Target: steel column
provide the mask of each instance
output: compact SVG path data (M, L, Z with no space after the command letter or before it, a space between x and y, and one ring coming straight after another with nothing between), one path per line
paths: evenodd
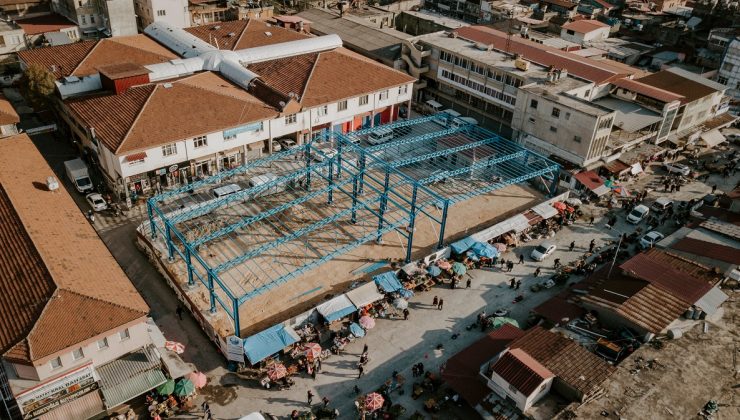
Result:
M165 221L165 239L167 244L168 252L168 260L173 262L174 258L174 247L172 239L172 234L171 236L172 229L169 221Z
M188 260L186 261L188 272L188 284L189 286L193 286L195 285L193 276L192 255L190 249L190 247L186 244L185 245L186 258Z
M418 186L414 185L412 196L412 200L409 217L410 218L408 228L408 237L407 250L405 262L410 264L412 255L413 237L415 228L416 208L416 203Z
M366 164L366 156L364 152L362 152L360 157L359 168L360 173L359 174L359 189L358 193L359 195L363 195L364 191L364 176Z
M147 200L147 211L149 219L151 235L151 238L154 239L156 238L156 225L154 221L152 202L152 199L148 199L150 200Z
M553 172L553 177L550 188L549 195L550 197L554 197L556 194L559 181L559 165Z
M450 202L449 200L445 200L444 203L440 229L439 238L438 242L437 249L442 249L444 242L444 237L446 225L446 221L448 213L448 210Z
M337 140L337 179L341 179L342 173L342 163L343 143L344 143L340 135L338 142Z
M305 150L306 163L306 167L308 170L306 176L306 185L305 187L308 192L310 190L311 174L311 147L310 142L306 144Z
M241 337L240 332L239 306L238 299L236 298L232 298L232 317L234 324L235 330L234 334L238 337Z
M355 224L357 221L356 216L356 212L358 192L358 178L356 175L353 180L352 202L351 217L351 223Z
M213 279L214 274L209 269L207 275L208 279L208 283L210 302L210 310L211 314L216 312L216 301L215 297L214 278Z
M384 185L384 189L381 198L379 212L378 233L377 240L376 238L377 243L382 243L382 233L384 218L384 214L387 208L387 198L389 187L390 169L386 168L385 174Z
M333 192L334 180L333 169L334 169L333 165L333 161L329 163L328 186L329 187L327 199L327 204L332 204L333 200Z

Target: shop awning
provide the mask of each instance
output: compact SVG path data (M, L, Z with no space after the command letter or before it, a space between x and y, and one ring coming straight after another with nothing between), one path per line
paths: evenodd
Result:
M462 254L466 251L477 242L472 237L468 237L456 242L451 244L451 249L453 253L458 254Z
M387 293L394 292L403 289L403 286L398 279L394 272L386 272L373 277L374 282L377 284L380 289Z
M346 295L355 307L360 308L384 298L382 294L378 292L377 286L375 282L368 282L346 293Z
M166 339L159 328L155 324L152 318L148 318L147 322L149 335L152 341L160 355L163 366L169 374L169 376L176 379L184 376L194 371L190 364L184 362L178 354L171 350L165 348Z
M631 168L631 167L620 160L615 160L604 164L604 168L614 175L620 175Z
M604 186L603 180L593 171L585 171L574 175L575 178L583 185L599 197L609 192L608 188Z
M340 319L356 311L357 307L351 302L347 296L343 294L335 297L332 299L317 306L316 309L327 321L332 322Z
M105 410L99 391L95 390L71 401L66 402L55 409L38 417L37 420L55 420L84 419L91 418Z
M166 382L166 378L161 369L160 356L153 345L149 345L95 369L100 378L100 390L103 395L106 407L110 409L126 402Z
M727 140L719 131L715 129L701 134L700 139L701 137L700 143L708 148L712 148Z
M298 334L290 327L283 324L279 324L250 337L244 340L244 350L247 357L252 364L257 363L291 345L301 340Z
M548 219L557 215L558 211L554 207L548 203L542 203L532 208L532 210L543 218Z

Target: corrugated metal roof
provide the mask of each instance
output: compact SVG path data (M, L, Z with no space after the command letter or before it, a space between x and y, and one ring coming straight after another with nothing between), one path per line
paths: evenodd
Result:
M669 293L690 303L694 303L701 297L708 292L712 285L708 282L696 277L699 273L689 273L677 267L678 261L664 261L665 251L654 249L646 253L639 254L622 264L620 268L630 275L645 280Z
M673 249L717 260L735 264L740 264L740 249L733 247L727 246L686 237L678 241L670 247Z
M37 418L37 420L58 420L81 419L88 419L102 412L105 408L101 399L99 392L96 390L85 395L70 402L63 404L59 407Z
M95 369L100 377L101 391L104 397L106 408L113 408L166 382L166 378L161 370L161 363L159 355L153 346L149 345Z
M715 314L719 308L728 298L726 294L716 287L714 287L694 304L711 316Z

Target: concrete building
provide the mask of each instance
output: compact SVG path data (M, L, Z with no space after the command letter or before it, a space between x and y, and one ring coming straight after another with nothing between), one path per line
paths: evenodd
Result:
M264 2L254 2L246 0L188 0L188 11L190 15L190 24L194 26L217 22L236 20L256 19L267 20L273 16L273 6Z
M0 22L0 56L9 56L19 51L51 43L71 43L80 40L81 34L78 26L61 15L55 14L45 14L32 17L27 17L11 22Z
M716 81L727 87L727 93L736 101L740 101L740 39L735 38L725 45L725 50L722 58L720 67L717 74Z
M190 15L188 9L188 0L134 0L134 7L136 15L137 27L142 32L146 27L155 22L164 22L174 27L183 28L190 26Z
M492 10L491 5L488 0L465 1L463 0L424 0L422 6L423 8L473 24L490 22L492 17Z
M604 23L594 20L578 20L576 21L570 22L562 26L560 36L562 39L582 45L590 42L603 40L609 38L611 27Z
M244 61L238 66L227 67L222 64L222 71L173 71L179 57L155 41L158 29L150 27L154 35L97 41L101 45L83 44L73 48L89 48L88 53L71 58L66 48L49 48L21 53L23 63L42 63L59 77L58 90L64 101L58 105L71 135L98 160L111 188L127 198L189 182L241 164L275 150L278 139L290 139L298 145L332 131L346 132L396 120L401 107L410 107L413 78L360 57L344 49L336 36L317 38L255 20L235 21L190 28L177 33L205 51L212 52L218 44L221 50L245 54L262 54L269 49L281 58ZM253 80L247 85L235 72L242 73ZM110 118L107 109L120 109L115 118ZM306 48L302 54L295 54L296 48ZM127 57L123 51L137 51Z
M15 19L28 16L29 17L39 14L46 14L51 12L51 0L5 0L0 3L0 10L10 19Z
M178 370L179 358L163 348L160 330L147 319L149 308L65 189L27 135L21 134L0 141L0 202L2 271L15 274L0 276L0 282L4 291L1 295L0 338L0 389L2 418L50 418L83 419L102 414L166 381L165 371L175 379L189 372Z
M20 118L13 106L4 96L0 95L0 139L18 134L17 124L20 122Z
M68 18L79 26L84 36L90 37L135 35L137 31L133 0L126 0L52 0L52 7L54 11Z

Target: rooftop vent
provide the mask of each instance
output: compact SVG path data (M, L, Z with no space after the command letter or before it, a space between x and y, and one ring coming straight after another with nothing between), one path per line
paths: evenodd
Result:
M212 27L212 30L217 30L221 29L221 26L219 25L215 25L217 26Z
M264 36L271 37L272 35L272 33L268 31L267 31L263 33L266 35Z
M173 84L171 83L165 83L162 85L165 89L169 89L173 87Z
M231 32L226 36L231 37L235 37L236 34L233 32Z
M49 191L55 191L59 189L59 183L57 179L53 176L49 176L46 181L46 185Z

